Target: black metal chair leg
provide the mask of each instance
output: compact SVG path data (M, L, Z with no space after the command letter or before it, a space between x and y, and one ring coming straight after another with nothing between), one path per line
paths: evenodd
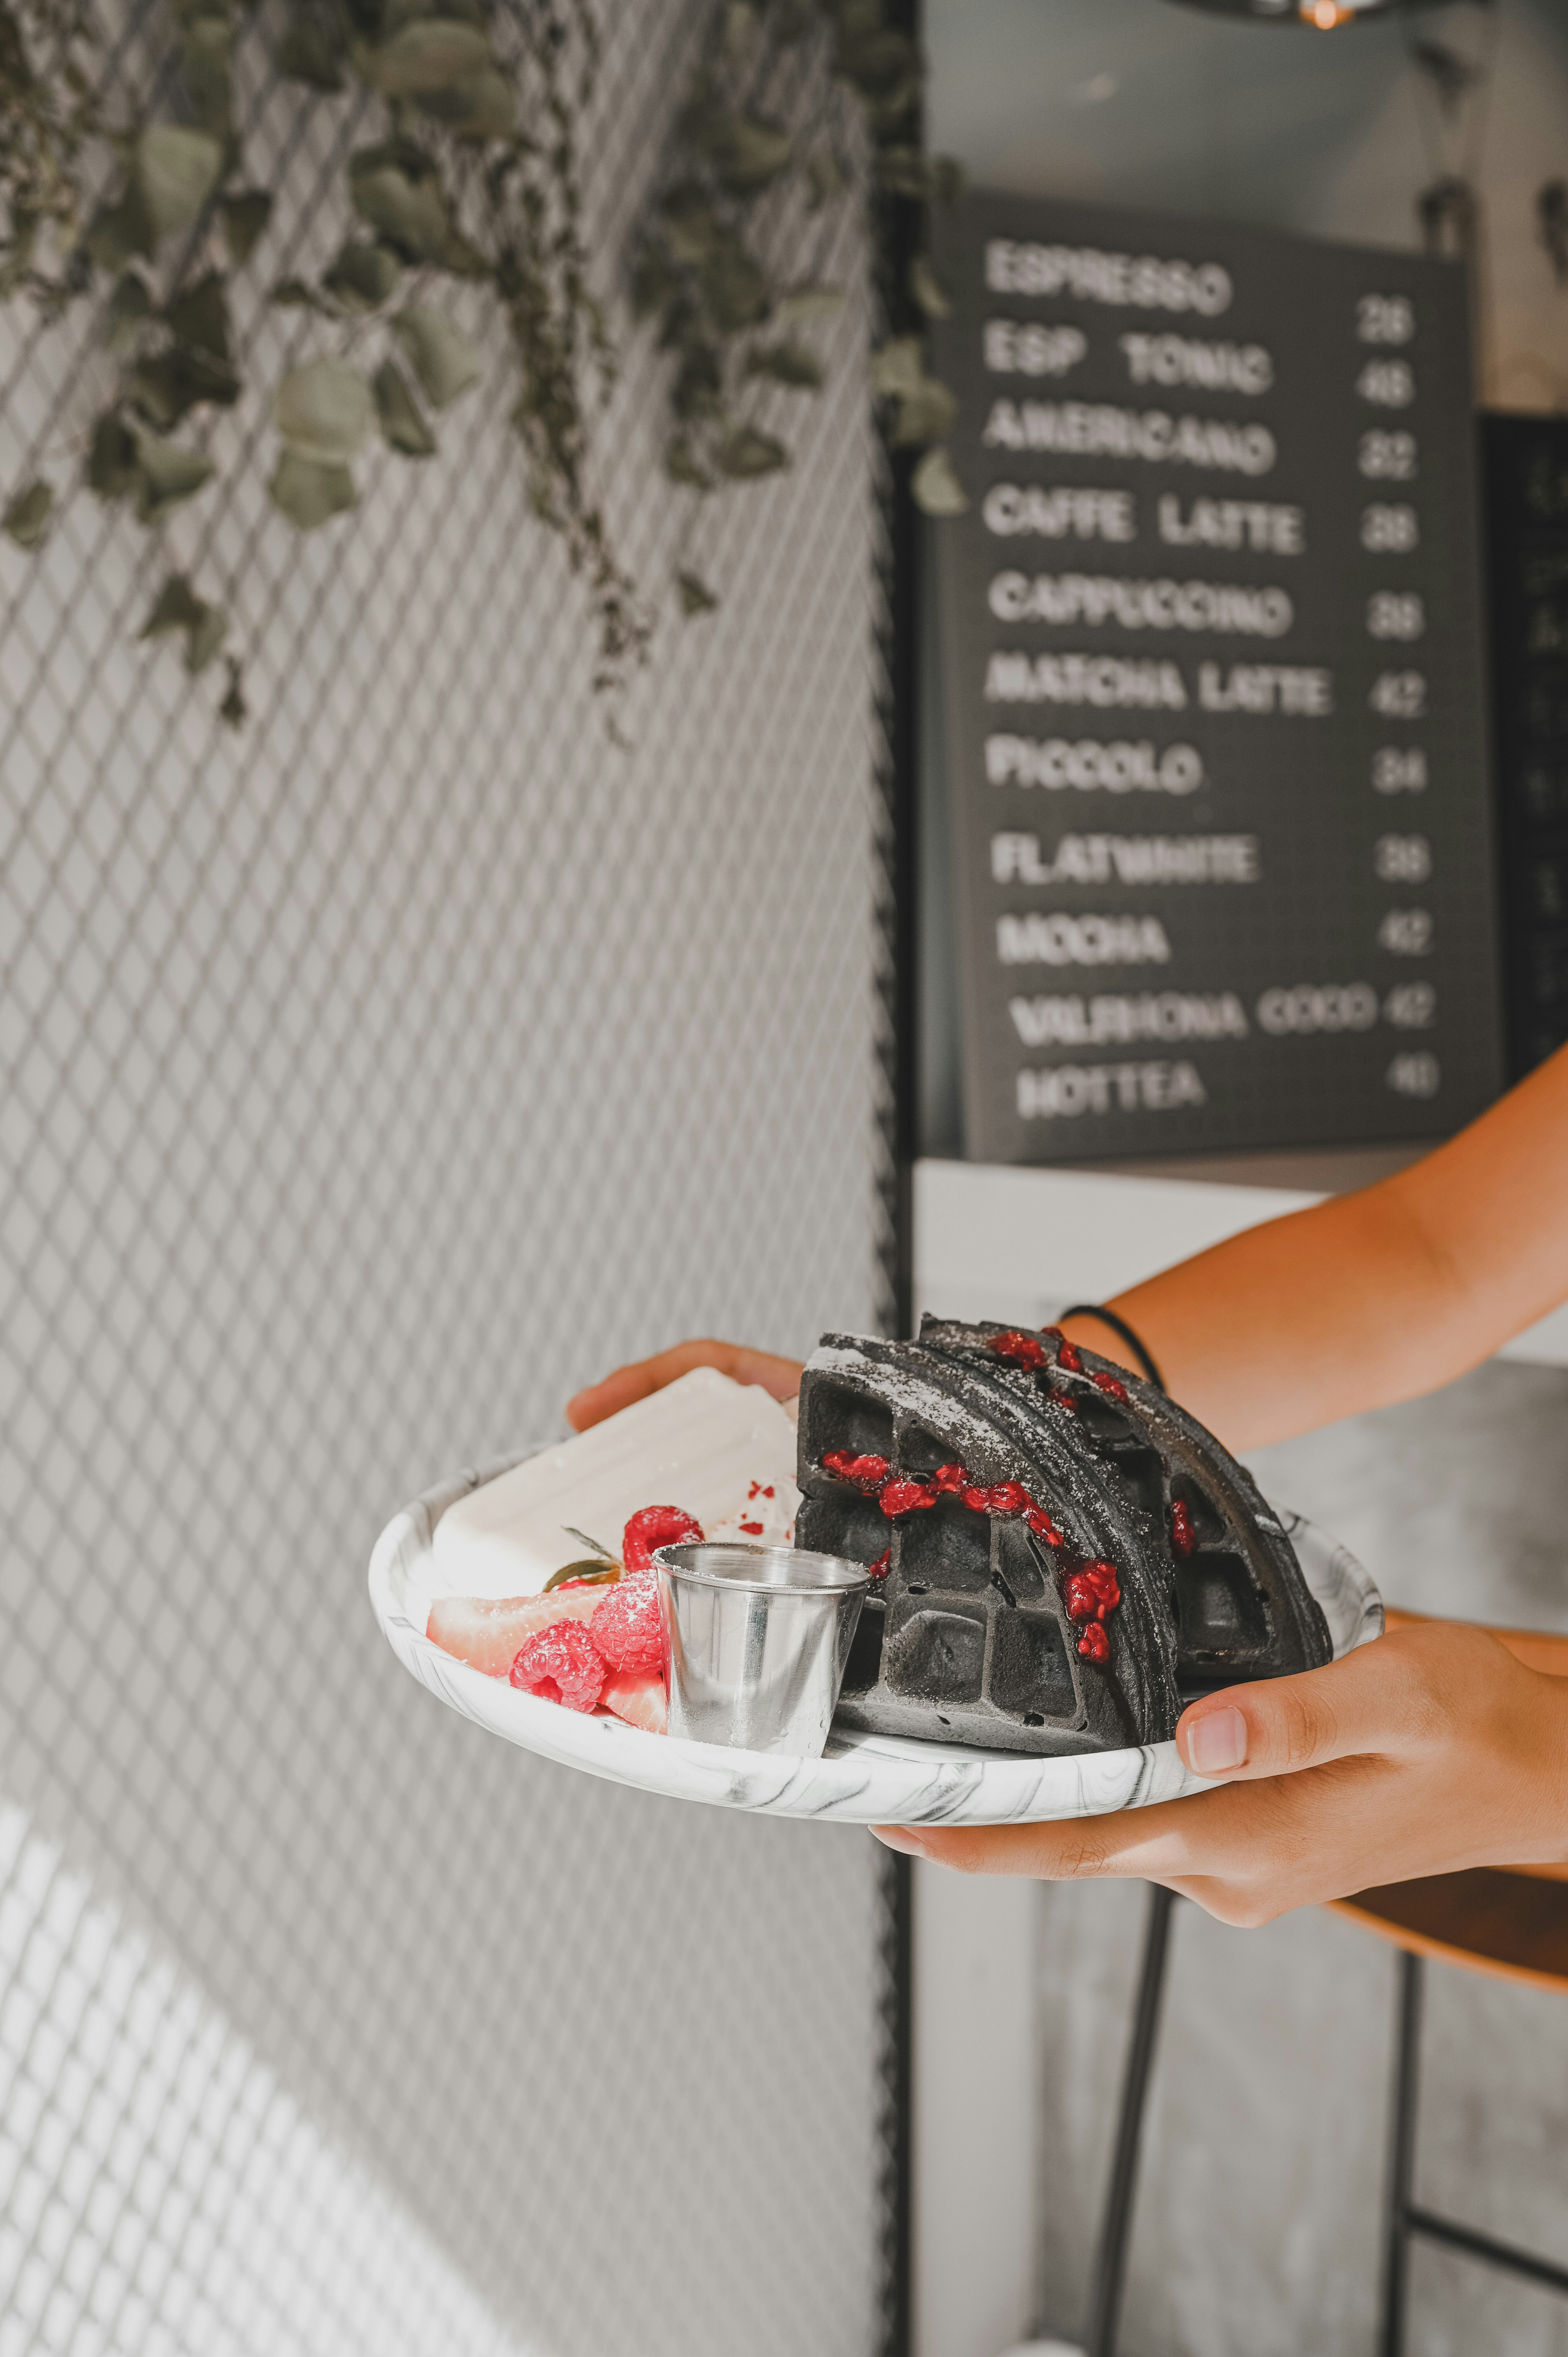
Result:
M1412 2199L1423 1990L1423 1959L1415 1953L1401 1952L1395 2061L1387 2192L1380 2357L1403 2357Z
M1096 2256L1086 2357L1114 2357L1144 2112L1154 2058L1166 1963L1170 1923L1176 1894L1160 1885L1151 1885L1144 1955L1122 2090L1119 2126L1107 2201Z

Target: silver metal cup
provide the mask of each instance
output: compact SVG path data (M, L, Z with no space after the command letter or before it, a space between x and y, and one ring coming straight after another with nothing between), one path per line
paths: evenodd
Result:
M653 1556L670 1638L669 1731L671 1735L727 1747L818 1757L823 1750L869 1579L865 1566L839 1557L777 1545L707 1543L661 1547Z

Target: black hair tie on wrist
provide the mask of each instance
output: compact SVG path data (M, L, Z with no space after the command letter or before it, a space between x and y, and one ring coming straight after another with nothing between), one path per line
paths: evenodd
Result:
M1163 1392L1166 1388L1155 1360L1133 1328L1118 1314L1099 1305L1079 1304L1060 1313L1060 1323L1074 1318L1091 1318L1097 1319L1116 1332L1133 1352L1148 1380Z

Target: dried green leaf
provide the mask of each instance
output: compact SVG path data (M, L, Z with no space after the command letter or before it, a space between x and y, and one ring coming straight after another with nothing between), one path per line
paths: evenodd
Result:
M263 189L247 189L224 198L220 207L227 249L235 266L244 265L269 223L274 201L271 194Z
M135 490L139 481L137 437L132 428L113 410L100 416L93 426L86 471L87 483L96 495L107 502L116 501Z
M285 78L326 92L338 92L346 86L338 53L316 17L296 13L280 42L277 56L278 71Z
M401 371L391 358L382 361L372 383L381 431L389 447L406 456L422 458L435 453L437 445Z
M711 345L692 343L686 349L671 393L671 409L677 417L687 423L718 415L723 404L723 359L718 350Z
M950 390L938 380L926 378L910 392L901 395L891 440L898 447L916 447L941 441L950 434L958 415L958 401Z
M143 642L178 630L188 630L199 622L205 609L203 604L195 595L185 575L172 575L165 582L137 638Z
M938 518L956 516L967 511L969 503L946 447L939 447L928 450L916 467L911 480L911 492L917 505L926 513Z
M300 456L325 464L342 463L359 453L375 424L375 409L371 393L363 377L344 361L324 356L289 371L279 386L274 399L274 420L285 442Z
M742 425L734 429L720 444L716 456L722 472L735 479L754 479L789 466L790 454L783 444L755 426Z
M720 600L697 576L688 571L681 571L676 577L682 611L688 618L717 609Z
M357 503L357 494L350 470L345 463L313 459L294 447L285 447L268 489L274 503L301 531L314 530Z
M831 149L822 148L813 155L808 166L808 180L811 191L810 210L816 210L845 193L849 185L840 168L836 157Z
M811 324L835 315L842 307L844 298L843 289L830 285L808 285L785 289L774 301L772 319L780 328Z
M433 159L411 142L399 140L355 154L349 164L350 194L357 213L407 262L439 263L446 260L452 248L452 230L437 168Z
M302 279L292 277L275 282L269 292L268 300L279 307L296 307L311 309L327 317L337 317L334 307L324 300L317 290Z
M678 264L701 265L714 251L724 232L722 223L705 190L699 182L682 182L661 197L656 209L670 252Z
M138 190L132 186L116 204L99 208L86 233L86 246L91 261L103 270L120 272L135 256L151 257L156 241L148 214Z
M786 167L791 152L790 134L785 125L770 119L706 104L688 111L682 122L687 135L712 167L721 186L734 195L751 195L767 186Z
M163 317L178 341L227 363L231 358L230 328L224 279L219 272L209 272L187 292L176 297L166 307Z
M104 314L103 342L109 350L122 356L134 350L142 323L149 317L153 309L153 297L144 279L137 273L127 271L117 282Z
M931 171L925 156L918 147L907 144L879 147L873 159L873 176L877 187L886 193L906 197L918 201L926 201L933 192Z
M769 285L763 269L736 237L728 234L703 266L698 279L703 299L715 327L725 333L734 333L762 319L768 310Z
M188 20L181 30L180 53L191 111L199 125L226 138L231 120L231 86L230 65L232 32L227 17L208 12Z
M863 15L858 21L847 11L837 36L833 66L836 76L850 82L866 100L880 101L897 91L912 76L918 84L920 64L913 43L907 35Z
M945 319L951 315L953 306L937 276L928 256L919 253L911 263L908 274L908 291L920 310L930 319Z
M510 139L517 131L517 101L515 90L503 74L491 66L480 72L452 87L422 95L417 102L421 113L445 124L456 138L470 141Z
M194 676L205 670L219 651L229 627L228 618L222 608L205 603L200 619L188 633L186 659L187 671Z
M816 390L822 387L825 377L821 362L809 348L796 340L787 339L768 346L754 347L746 356L746 373L749 376L765 376L792 388Z
M378 242L352 242L346 244L323 276L321 287L347 310L364 316L381 307L395 291L402 275L402 264L389 247Z
M237 731L242 727L249 716L242 687L242 667L234 657L225 657L228 683L226 693L219 707L219 717L231 729Z
M136 361L126 381L126 396L141 416L159 430L170 430L195 406L205 402L228 408L235 404L242 389L239 379L230 368L201 352L176 345L162 352Z
M138 637L142 642L180 630L186 637L186 669L194 676L206 668L219 650L229 626L224 610L201 599L193 591L186 575L171 575L166 582Z
M409 22L372 55L368 81L385 98L414 96L442 91L475 77L491 63L489 43L482 32L468 25L439 17L428 17Z
M702 465L686 436L678 435L672 437L667 446L664 459L664 470L670 479L682 486L705 491L713 488L711 477Z
M724 14L722 49L726 62L736 66L744 63L755 45L760 28L757 10L751 0L727 0Z
M207 132L176 124L156 124L145 130L135 142L134 171L135 186L155 239L189 226L195 221L218 181L223 165L223 149L219 140Z
M0 527L19 547L28 551L36 550L46 538L53 507L53 490L47 481L38 478L27 486L12 499L0 518Z
M872 357L871 377L874 392L882 396L900 396L912 393L923 380L924 371L921 346L918 338L906 337L888 340Z
M199 492L215 473L213 463L204 456L166 442L152 433L136 431L137 474L135 515L145 524L159 524L173 509Z
M392 318L391 325L408 357L425 396L437 410L447 407L483 376L483 365L478 350L466 335L429 306L411 304Z
M922 95L923 76L918 55L908 35L873 22L854 24L848 11L841 22L833 71L854 89L860 99L868 126L875 136L883 141L910 127L910 119Z
M640 248L630 272L629 293L633 317L639 322L660 311L681 289L682 282L663 253L650 242Z

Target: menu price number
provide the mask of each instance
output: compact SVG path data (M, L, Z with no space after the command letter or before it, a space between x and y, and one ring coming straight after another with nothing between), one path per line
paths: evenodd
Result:
M1441 1069L1437 1056L1428 1051L1407 1051L1396 1056L1388 1067L1385 1076L1386 1084L1395 1092L1410 1098L1429 1099L1437 1093L1441 1081Z
M1368 361L1356 380L1356 391L1362 399L1378 405L1395 408L1407 406L1415 397L1414 373L1408 363L1398 360Z
M1413 339L1416 325L1413 303L1406 296L1371 293L1361 296L1357 302L1357 331L1359 341L1371 345L1402 346Z
M1415 435L1404 430L1369 429L1360 436L1358 447L1358 468L1364 479L1398 481L1413 479L1418 470L1418 446Z
M1398 985L1387 994L1383 1005L1384 1018L1394 1028L1404 1029L1428 1029L1435 1020L1437 997L1434 985L1425 981Z
M1374 682L1369 696L1369 708L1385 718L1413 719L1424 716L1426 709L1426 676L1419 671L1383 671Z
M1379 881L1396 883L1423 883L1429 879L1433 871L1433 858L1430 842L1423 834L1402 834L1390 833L1380 837L1374 847L1373 870Z
M1405 956L1425 955L1433 946L1434 928L1431 912L1423 909L1390 909L1384 915L1378 928L1376 938L1379 946L1392 954Z
M1428 786L1428 768L1426 751L1422 748L1382 747L1374 753L1371 767L1371 780L1374 790L1380 794L1390 796L1401 792L1423 792Z
M1426 626L1424 601L1419 594L1380 591L1369 599L1366 610L1366 629L1373 639L1412 641L1424 636Z
M1363 510L1360 525L1360 545L1369 553L1403 554L1415 551L1421 540L1416 509L1407 503L1372 503Z

